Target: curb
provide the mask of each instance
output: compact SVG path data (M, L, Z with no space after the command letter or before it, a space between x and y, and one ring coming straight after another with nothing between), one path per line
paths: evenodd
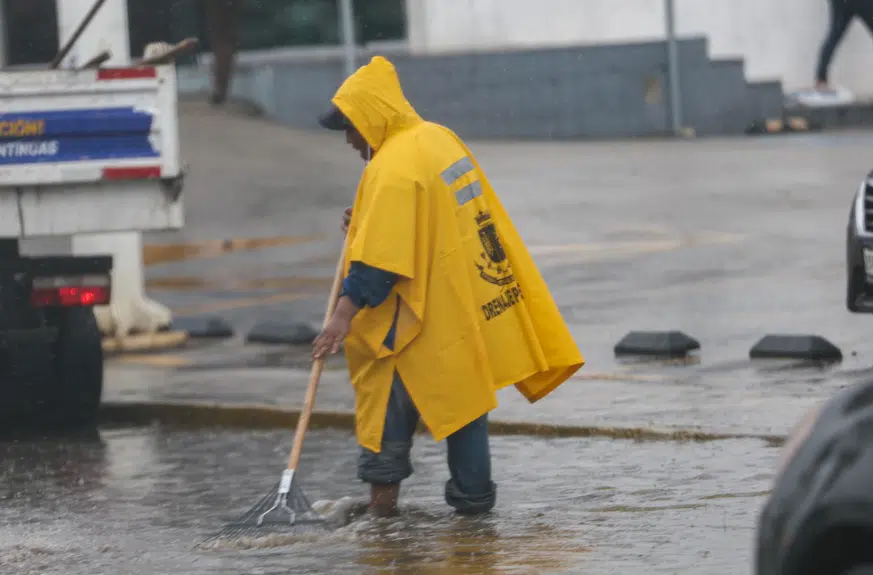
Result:
M186 332L190 338L205 339L226 339L234 336L234 330L232 325L221 317L204 317L200 316L186 317L182 317L174 318L171 324L170 329L174 331Z
M121 337L104 337L101 343L105 354L120 354L130 352L157 351L180 348L188 342L189 336L187 332L179 331L164 331L151 334L140 334Z
M122 425L149 425L155 423L188 427L218 427L254 429L294 428L300 415L300 410L291 410L262 405L215 404L174 402L107 402L102 405L100 411L100 423ZM492 435L505 436L529 436L545 438L581 438L598 437L639 441L707 442L734 439L754 439L766 441L772 446L781 446L787 438L781 435L716 433L693 430L660 430L652 428L630 428L606 426L582 426L500 421L489 421L489 430ZM316 411L311 414L310 428L355 430L354 412ZM424 432L424 428L419 426L419 433Z
M799 103L787 106L785 110L786 114L803 117L811 124L817 125L823 130L832 130L868 128L873 124L873 105L868 101L856 101L851 103L833 106L817 107L804 106Z
M751 136L778 135L783 134L800 133L819 132L823 130L821 123L807 115L787 114L778 118L762 118L753 122L746 128L745 133Z
M264 321L256 324L248 333L245 339L246 343L263 344L306 345L310 345L319 334L319 330L310 324L305 322L288 323L277 321Z

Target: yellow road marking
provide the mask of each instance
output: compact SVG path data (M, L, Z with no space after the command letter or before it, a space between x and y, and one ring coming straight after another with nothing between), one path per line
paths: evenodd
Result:
M745 238L741 235L715 232L702 232L698 234L678 235L668 239L661 238L648 240L605 242L593 242L585 243L531 246L528 251L534 256L538 256L549 263L570 262L586 262L625 258L640 255L669 252L685 248L708 245L720 245L740 242Z
M682 241L677 239L659 240L624 242L610 242L536 246L530 248L531 255L550 256L593 257L599 256L614 257L676 250L682 247Z
M166 331L154 333L136 334L120 337L107 337L103 338L102 345L104 352L108 353L127 352L140 352L148 350L153 351L179 347L185 344L188 339L188 333L179 331Z
M236 277L219 277L215 278L195 276L175 276L173 277L160 277L146 280L146 288L150 290L189 291L208 290L212 291L231 292L250 290L288 290L309 287L325 288L331 285L333 277L302 277L298 276L290 277L246 278Z
M624 381L647 382L665 382L674 379L664 375L648 374L638 374L618 372L594 373L583 373L574 374L570 379L588 381Z
M296 301L310 297L312 295L299 293L284 293L261 297L245 298L217 301L200 305L173 309L173 314L177 316L188 316L215 313L223 311L261 306Z
M153 354L139 354L137 355L129 355L121 356L113 360L118 363L128 364L143 365L154 367L174 368L187 367L195 364L190 360L177 355L171 355L163 354L159 355Z
M166 263L199 259L210 259L237 252L258 250L263 249L296 245L307 243L320 239L320 236L309 235L307 236L284 236L265 238L238 238L191 243L167 244L152 244L144 246L142 250L144 265L148 266Z

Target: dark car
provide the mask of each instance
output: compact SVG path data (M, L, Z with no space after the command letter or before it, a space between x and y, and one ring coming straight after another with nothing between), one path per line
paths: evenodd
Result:
M871 171L859 188L852 204L847 229L847 259L846 263L847 279L847 309L853 313L873 313L873 171Z

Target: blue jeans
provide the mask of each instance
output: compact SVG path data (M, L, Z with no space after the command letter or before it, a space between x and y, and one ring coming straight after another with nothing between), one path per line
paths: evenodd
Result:
M496 500L496 485L491 479L490 455L487 414L486 414L447 437L449 477L445 487L445 501L461 514L476 514L488 512L494 507ZM413 471L410 456L412 441L419 419L419 414L399 376L395 373L388 404L380 454L362 447L358 465L358 476L363 482L374 484L396 484L409 477Z
M830 0L830 25L828 33L820 49L818 65L816 71L816 80L820 82L828 82L828 72L832 59L837 48L854 18L859 17L871 33L873 33L873 7L868 0Z

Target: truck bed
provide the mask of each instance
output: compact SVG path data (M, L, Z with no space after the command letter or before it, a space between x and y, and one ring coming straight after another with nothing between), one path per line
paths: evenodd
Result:
M179 145L176 74L174 65L88 70L0 71L0 237L21 237L135 230L143 231L177 229L183 227L182 170Z

